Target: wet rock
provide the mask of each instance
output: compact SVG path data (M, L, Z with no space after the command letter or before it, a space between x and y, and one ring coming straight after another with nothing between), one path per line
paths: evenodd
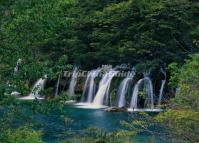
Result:
M22 96L20 95L22 94L16 91L13 91L11 94L11 96L18 97Z
M104 110L107 112L127 112L127 108L123 107L121 108L115 107L111 107Z

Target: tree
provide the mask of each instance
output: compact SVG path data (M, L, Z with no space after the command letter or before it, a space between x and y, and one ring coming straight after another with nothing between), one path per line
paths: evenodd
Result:
M176 95L176 96L172 101L170 104L171 105L165 113L161 114L156 118L163 123L168 130L171 138L173 142L178 143L176 142L197 143L199 140L199 136L198 138L199 130L199 54L195 54L190 57L183 66L178 73L179 73L177 77L178 78L177 83L179 90ZM175 77L176 79L176 75L174 75Z

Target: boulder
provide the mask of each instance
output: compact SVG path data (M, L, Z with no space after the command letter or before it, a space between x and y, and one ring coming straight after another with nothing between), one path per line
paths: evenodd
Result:
M127 109L124 107L120 108L116 107L111 107L104 110L107 112L127 112Z
M11 94L11 96L18 97L22 94L16 91L13 91Z

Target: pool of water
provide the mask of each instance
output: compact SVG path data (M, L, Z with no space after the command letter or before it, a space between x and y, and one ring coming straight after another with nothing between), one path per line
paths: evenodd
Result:
M106 112L102 109L83 109L77 108L73 106L65 106L63 115L61 117L56 113L51 113L50 115L46 115L36 114L34 118L37 122L42 123L42 126L38 128L42 128L44 135L45 140L50 141L55 141L57 138L59 136L67 131L71 131L80 134L87 128L92 127L96 127L103 130L108 132L120 130L123 128L120 123L120 121L124 120L128 120L128 113L114 113ZM68 124L64 123L63 118L69 118L72 122Z
M48 114L32 114L29 110L28 108L23 107L25 110L27 116L31 116L33 119L33 128L37 130L41 130L43 133L43 140L49 143L56 143L59 139L66 140L68 139L72 136L67 135L72 133L81 137L83 134L85 129L89 128L90 127L95 127L99 129L101 129L107 132L119 131L126 128L121 125L121 121L130 121L135 120L139 118L140 120L140 116L136 113L120 112L107 112L103 110L105 109L93 109L77 108L76 106L70 105L66 105L68 106L65 106L63 111L61 114L57 112L51 112ZM163 139L162 137L156 136L158 135L153 136L145 132L142 132L132 138L132 142L139 143L146 143L151 142L162 143L166 143L165 138ZM16 124L21 124L21 121ZM71 122L65 122L69 120ZM161 128L160 131L162 131Z
M99 129L101 129L107 132L118 131L125 129L121 124L121 121L132 121L132 119L136 119L137 115L136 114L132 114L125 112L107 112L102 109L91 109L77 108L74 106L65 106L64 111L64 112L61 119L57 113L52 113L49 115L35 115L34 119L43 124L37 129L42 129L44 133L44 140L50 143L53 143L57 141L60 137L68 132L72 132L77 134L81 136L84 130L90 127L95 127ZM154 135L152 138L152 136L144 132L137 135L133 138L134 142L140 143L151 142L151 140L154 140ZM68 118L72 120L72 123L66 124L67 123L63 121L63 118ZM161 139L155 137L156 142L161 142Z

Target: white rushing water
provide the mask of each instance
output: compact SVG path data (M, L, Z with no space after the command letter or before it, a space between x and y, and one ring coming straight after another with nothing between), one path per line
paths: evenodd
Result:
M96 90L96 86L95 79L98 75L100 73L101 69L98 69L90 71L87 77L84 87L82 98L82 102L91 103L93 100L93 98L95 94Z
M120 84L117 94L118 98L119 97L117 102L117 106L121 108L121 107L125 107L126 103L125 95L127 94L129 85L131 81L132 81L135 74L136 73L133 73L129 75L125 78L124 78Z
M55 97L59 96L58 95L59 89L60 80L61 78L61 74L59 74L58 79L56 84Z
M134 91L133 92L131 101L130 106L131 109L137 109L138 107L138 100L139 92L141 88L141 85L144 85L144 90L146 95L146 99L145 103L148 103L146 104L151 106L150 107L152 110L154 107L153 91L153 87L151 79L146 75L145 74L144 78L139 80L134 87Z
M140 79L136 84L134 87L134 88L131 101L130 106L131 109L137 109L137 105L138 99L139 88L143 81L143 79Z
M47 79L47 75L45 75L44 78L40 78L34 85L31 92L28 96L19 98L19 99L26 100L32 100L37 98L38 99L43 99L40 94L40 91L43 90Z
M77 80L78 73L78 69L76 66L73 71L69 86L69 87L67 91L68 95L70 96L74 96L75 94L75 88Z
M158 106L160 107L162 101L164 88L165 87L166 79L167 76L165 71L161 68L161 71L164 75L165 79L161 81L161 87L159 93Z
M18 73L16 72L18 72L20 67L22 63L22 59L19 58L17 61L16 66L14 68L14 75ZM11 94L11 96L19 97L21 94L20 92L16 91L12 91Z
M118 72L119 71L110 70L109 72L104 75L100 82L99 87L99 88L92 104L95 106L99 106L104 104L104 100L107 100L108 98L109 90L111 82L111 81L113 78Z
M146 105L150 107L149 108L153 109L154 107L154 98L153 87L151 79L147 76L144 78L144 84L145 92L147 95L145 102Z
M16 65L14 69L14 74L16 74L19 70L19 68L22 62L22 59L18 59Z
M164 88L166 81L167 80L162 80L161 82L161 86L159 94L158 105L159 107L161 105L163 94Z

